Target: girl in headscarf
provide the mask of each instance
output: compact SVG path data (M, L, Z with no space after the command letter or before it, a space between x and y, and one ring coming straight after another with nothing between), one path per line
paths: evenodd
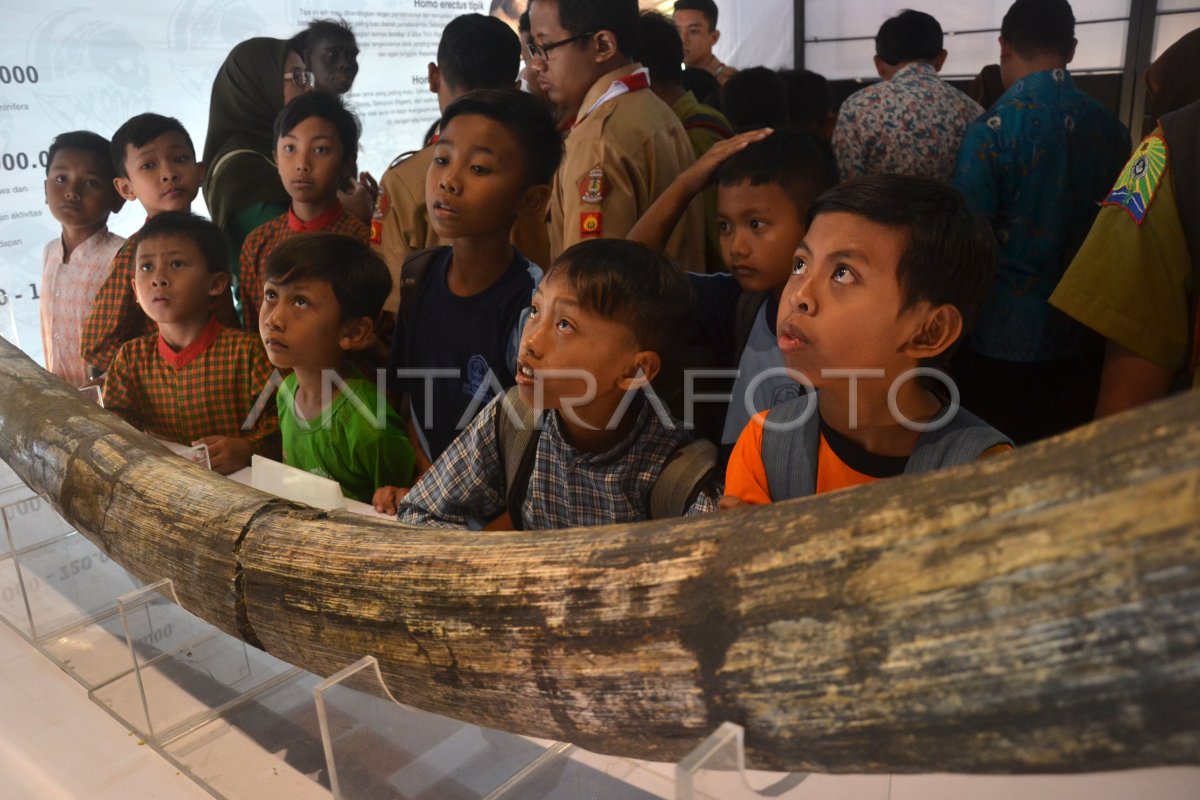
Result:
M272 156L274 150L273 127L274 119L288 101L312 89L313 81L299 54L291 50L287 41L262 37L243 41L234 47L219 70L213 84L203 159L208 169L202 189L212 219L225 234L233 250L232 264L236 265L243 241L251 230L285 212L292 201L284 188Z

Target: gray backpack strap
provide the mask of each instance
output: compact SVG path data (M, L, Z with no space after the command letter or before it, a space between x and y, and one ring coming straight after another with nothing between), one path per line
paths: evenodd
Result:
M524 499L540 430L535 410L520 398L518 387L514 386L509 388L498 404L496 421L497 431L497 441L504 467L506 494L506 507L515 529L521 529L520 508Z
M966 409L958 407L953 419L942 428L923 432L918 440L916 448L905 467L905 474L914 474L930 472L942 468L972 462L993 447L1005 444L1013 446L1012 440ZM947 407L944 415L952 407Z
M820 427L816 404L816 393L811 392L772 408L766 420L762 440L762 458L768 482L768 489L773 502L810 495L815 492L818 454L820 443Z
M650 497L650 519L665 519L683 516L692 505L706 481L710 479L717 463L717 447L706 439L696 439L677 449L668 461L651 490Z

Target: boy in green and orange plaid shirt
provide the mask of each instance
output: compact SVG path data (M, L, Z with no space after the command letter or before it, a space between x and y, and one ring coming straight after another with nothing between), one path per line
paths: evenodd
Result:
M228 292L227 243L215 224L189 213L169 212L151 218L138 235L133 289L142 311L158 325L158 332L128 341L118 351L107 374L104 390L104 407L152 435L186 445L206 444L212 469L225 475L249 465L252 452L277 457L279 450L278 422L274 403L258 400L270 383L273 370L258 336L222 325L213 314L212 299Z
M360 129L359 122L336 95L310 92L294 99L285 106L275 120L275 158L284 187L293 201L287 213L254 229L246 238L240 256L240 282L238 294L246 331L257 331L260 307L263 300L266 259L280 242L298 234L322 231L348 236L369 244L371 231L365 223L345 212L338 197L338 187L354 176Z
M178 120L153 113L144 113L131 118L118 129L111 141L111 155L116 176L114 183L119 194L126 200L140 202L150 218L167 211L188 211L203 179L204 166L197 162L192 139ZM109 274L96 296L81 329L81 352L84 362L101 374L107 371L117 351L124 342L155 331L155 326L139 306L133 292L134 262L140 232L129 237L114 257ZM213 312L223 324L237 326L238 322L230 291L226 290L211 300Z

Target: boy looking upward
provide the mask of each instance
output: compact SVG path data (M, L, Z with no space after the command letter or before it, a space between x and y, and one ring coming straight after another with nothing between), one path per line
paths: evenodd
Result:
M411 399L410 440L419 441L428 464L438 457L492 393L514 385L518 324L541 274L509 241L516 220L541 213L562 152L562 142L546 104L514 89L473 91L448 106L426 181L426 198L434 231L453 245L414 253L403 266L406 277L416 264L424 264L422 279L404 285L404 299L392 343L391 369L405 369L411 378L402 385ZM424 378L445 369L457 370L457 377Z
M971 214L956 191L930 179L897 176L870 176L851 180L823 194L809 209L807 232L796 252L792 275L784 291L777 324L778 342L786 365L812 383L817 391L757 414L741 434L729 462L723 508L765 503L848 487L907 472L922 472L966 462L1012 446L1008 439L937 390L939 385L921 383L911 371L943 361L982 306L995 266L995 244L985 221Z
M153 113L145 113L129 119L114 134L111 145L111 159L116 176L113 183L124 200L140 202L149 218L168 211L188 212L204 177L204 166L197 162L191 138L178 120ZM81 353L85 362L102 373L106 371L121 344L133 338L154 331L154 326L137 302L133 289L134 260L138 237L135 232L114 256L109 275L100 289L84 324L81 336ZM222 324L237 327L238 321L227 286L225 291L212 297L212 309Z
M440 112L444 113L454 100L472 90L513 88L517 83L520 64L520 42L512 30L499 19L479 14L467 14L451 20L443 30L437 53L437 62L428 64L429 90L437 94ZM438 236L431 224L425 201L425 178L433 159L434 143L417 152L397 158L382 176L380 201L383 220L377 244L396 281L391 306L395 306L400 286L400 269L405 259L416 250L450 244Z
M365 242L327 232L298 235L280 243L266 260L266 280L260 318L260 333L272 365L293 372L283 381L276 399L286 464L338 481L345 495L368 503L379 486L410 484L413 466L413 450L398 414L390 407L373 382L365 379L346 359L349 352L367 347L392 280L385 265Z
M722 85L739 70L720 62L712 51L720 36L720 32L717 28L718 16L718 9L714 0L679 0L674 5L674 19L684 50L684 62L687 67L703 69L715 77Z
M354 173L360 128L358 120L335 95L314 92L297 97L286 105L275 120L275 157L281 180L292 201L288 212L254 229L247 237L241 250L239 295L246 331L257 331L258 309L262 302L265 261L281 241L302 233L326 231L369 242L370 232L366 224L346 212L338 198L338 186Z
M550 256L555 258L574 243L593 238L624 238L637 220L677 175L696 160L686 132L670 108L649 89L648 71L633 59L639 13L637 0L534 0L530 8L532 43L528 44L535 71L552 104L562 109L564 119L570 120L563 163L556 175L550 205ZM703 202L698 200L690 205L682 223L673 231L666 253L687 270L705 271Z
M211 469L225 475L249 465L252 452L272 456L278 449L277 420L273 409L254 415L256 404L273 371L257 336L220 324L212 312L212 299L228 293L227 243L217 227L209 221L186 212L163 212L150 219L138 234L132 287L141 309L158 326L158 332L131 340L118 349L104 385L104 407L153 436L186 445L207 444Z
M472 520L489 521L506 512L520 529L552 529L650 519L650 493L672 455L692 437L680 427L663 419L637 391L646 386L679 341L678 331L688 326L693 312L687 278L664 257L634 242L608 240L581 243L564 254L551 268L533 298L531 314L521 339L517 385L521 401L543 417L527 480L506 486L504 442L498 437L499 416L507 413L505 397L498 397L477 416L399 505L399 521L423 526L466 527ZM713 485L703 485L688 507L689 514L714 510Z
M79 350L82 323L109 271L113 259L125 239L109 232L106 224L109 214L119 210L125 201L116 192L108 140L90 131L74 131L57 135L49 149L44 198L51 214L62 226L62 235L47 244L44 251L41 287L40 323L46 369L76 387L85 385L91 376Z

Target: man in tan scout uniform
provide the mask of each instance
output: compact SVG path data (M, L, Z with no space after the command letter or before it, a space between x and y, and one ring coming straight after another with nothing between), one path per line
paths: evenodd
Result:
M535 0L530 7L531 29L530 55L539 81L553 104L563 109L564 119L574 119L567 136L565 158L557 174L550 202L550 251L553 258L572 245L590 238L624 238L636 221L694 157L686 131L670 108L649 89L648 72L633 60L632 43L637 39L638 0ZM704 272L704 223L702 202L694 202L670 239L666 253L685 269Z
M457 98L475 89L516 87L521 62L519 38L498 18L469 13L454 19L444 28L437 55L437 63L429 63L429 88L437 94L441 112ZM440 239L430 225L425 200L426 175L433 158L433 144L394 162L380 180L379 211L383 217L372 225L372 239L392 273L394 288L384 309L395 312L398 306L401 267L406 257L415 250L451 244ZM535 215L528 224L520 220L514 229L513 241L525 257L541 266L547 266L548 248L545 227L540 217Z

